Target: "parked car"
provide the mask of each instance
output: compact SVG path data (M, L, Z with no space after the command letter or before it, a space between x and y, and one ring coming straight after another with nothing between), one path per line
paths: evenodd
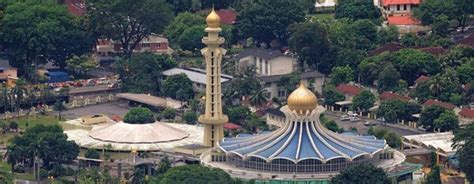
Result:
M359 118L355 117L350 117L349 121L354 122L356 122L360 120Z
M340 119L342 121L346 121L350 120L350 117L349 117L345 115L341 116Z
M366 126L374 126L377 124L375 122L371 121L367 121L363 124Z
M357 117L358 115L358 114L351 111L348 111L347 115L350 117Z
M387 122L386 121L384 117L379 117L381 118L377 118L376 121L383 123Z

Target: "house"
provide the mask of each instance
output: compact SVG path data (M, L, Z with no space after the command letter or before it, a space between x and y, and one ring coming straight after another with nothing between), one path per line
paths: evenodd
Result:
M282 100L280 99L285 99L289 95L287 91L278 86L278 83L281 78L285 76L292 75L290 74L286 74L282 75L262 76L257 77L258 80L261 81L262 85L263 85L265 90L269 92L270 99L276 98ZM316 92L320 94L322 94L322 85L324 84L325 80L325 76L319 72L317 71L311 71L309 72L304 72L300 74L300 81L302 82L311 89Z
M285 120L286 118L284 113L278 109L274 108L268 108L266 111L265 116L267 124L271 126L279 127L283 127L285 124Z
M84 16L86 12L86 7L85 0L65 0L64 3L67 7L68 11L69 12L74 15L77 16Z
M266 49L256 48L248 49L241 52L235 57L237 63L236 64L237 70L242 71L251 66L255 66L257 75L260 76L266 76L281 75L288 74L294 71L297 65L296 58L284 54L279 50Z
M421 105L425 108L435 105L433 106L438 106L446 109L449 110L459 111L456 105L453 104L440 101L431 99L429 99L424 103Z
M18 78L17 73L17 68L13 67L11 67L8 60L6 60L0 59L0 82L6 83L7 87L14 87L15 83Z
M352 98L358 94L363 90L363 88L357 85L349 84L340 84L336 87L336 91L337 91L345 96L346 101L352 101Z
M227 25L233 25L236 21L236 11L232 9L221 9L215 12L219 15L221 23Z
M241 126L230 122L226 122L224 125L224 129L228 132L230 136L234 135L236 132L242 128Z
M389 92L385 91L387 92L383 92L379 97L380 101L384 101L389 100L398 99L404 101L410 101L411 99L410 97L397 94L398 93Z
M460 125L461 126L469 125L470 124L474 122L474 111L473 109L463 108L458 114Z
M174 51L169 47L169 44L168 39L156 34L153 34L143 39L136 47L134 51L135 52L146 52L146 51L154 53L166 54L170 54ZM123 51L122 44L118 41L100 39L97 42L95 53L100 56L107 56L118 53L122 53Z
M180 74L184 74L192 81L193 85L193 91L197 93L205 92L206 86L206 71L201 69L193 68L174 68L167 70L162 73L165 78L174 75ZM222 74L221 75L221 83L224 87L225 84L233 79L233 77L228 75Z
M396 26L401 33L415 32L429 30L430 27L422 26L420 21L416 19L412 16L412 10L420 5L421 0L378 0L381 7L383 15L387 20L387 24L390 25Z
M471 46L469 47L474 47L474 34L473 36L472 34L468 36L461 39L456 42L461 45Z
M369 52L369 56L373 56L378 55L385 52L390 52L388 53L396 52L404 48L401 44L397 43L390 42L392 43L387 43L382 45L374 50L373 50Z

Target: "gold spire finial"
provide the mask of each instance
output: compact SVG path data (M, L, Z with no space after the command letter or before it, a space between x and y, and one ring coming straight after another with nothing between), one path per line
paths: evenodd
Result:
M310 112L315 109L318 104L316 95L307 88L305 86L303 82L301 80L299 87L295 90L289 95L287 100L287 104L290 110L295 111L299 114L303 114L307 112L308 111Z
M220 24L220 18L219 16L215 11L213 7L212 10L208 16L207 15L206 21L208 28L219 28Z

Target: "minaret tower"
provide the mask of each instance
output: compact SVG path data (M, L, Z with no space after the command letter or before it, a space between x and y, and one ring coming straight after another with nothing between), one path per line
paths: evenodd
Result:
M206 19L207 27L204 31L208 33L208 36L203 38L202 42L208 46L200 51L205 58L206 66L206 85L205 108L205 113L199 117L199 122L204 125L204 138L203 142L204 146L212 147L216 147L218 142L222 140L224 136L223 126L228 121L228 117L222 113L221 86L221 62L223 56L227 51L219 46L225 42L224 38L218 36L222 29L219 27L220 23L220 18L216 12L213 9Z

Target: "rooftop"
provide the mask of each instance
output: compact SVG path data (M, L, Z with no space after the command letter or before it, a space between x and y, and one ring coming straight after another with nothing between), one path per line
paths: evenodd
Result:
M281 111L279 109L273 108L268 108L266 111L266 113L281 117L285 117L285 114Z
M451 147L453 143L452 140L454 136L452 132L443 132L441 133L432 133L422 134L403 136L403 140L404 139L409 142L414 142L427 148L434 148L441 151L447 154L454 153L457 151Z
M292 75L290 74L283 74L285 75L280 75L262 76L258 77L258 79L266 83L270 83L279 81L283 76ZM311 71L309 72L305 72L300 75L300 79L304 79L317 78L321 78L325 75L317 71Z
M360 87L355 85L347 84L339 84L336 88L337 91L344 94L352 96L354 96L356 95L364 89Z
M228 122L224 124L224 128L228 130L236 130L242 128L241 126L230 122Z
M469 46L474 47L474 34L473 36L472 34L458 41L459 45L460 44Z
M145 104L152 106L159 107L168 107L177 109L181 108L182 104L182 102L169 98L164 98L153 96L148 94L144 94L124 93L120 93L116 95L119 99L120 98Z
M420 25L421 23L421 22L415 19L410 16L390 16L386 19L388 19L388 24L391 25Z
M388 43L384 44L376 49L370 52L369 55L371 55L371 56L380 54L384 52L389 52L389 53L398 51L404 48L401 44L397 43L390 42L392 43Z
M192 68L173 68L165 71L163 71L163 75L166 76L170 76L180 74L185 74L192 82L201 84L205 85L206 83L206 71L200 69ZM234 78L228 75L221 75L221 83L227 82L228 81Z
M412 4L416 5L420 4L420 0L383 0L382 5L383 3L383 6L395 5Z
M398 99L405 101L408 101L412 99L410 97L401 95L396 93L390 92L383 92L379 97L381 101L387 100Z
M291 57L286 55L279 50L267 49L255 48L251 48L253 49L247 49L237 54L236 59L239 60L246 57L251 56L253 56L267 60L271 60L277 57L282 57L280 56L287 57Z
M232 9L221 9L216 12L219 16L222 24L231 25L233 25L235 23L236 19L236 11Z
M463 108L459 113L460 116L467 118L474 118L474 111L473 109Z
M429 80L429 77L425 76L426 75L422 75L418 77L415 81L416 84L422 83L423 82Z
M424 104L423 102L423 106L426 107L433 106L433 105L441 107L447 109L452 110L456 108L456 105L453 104L440 101L431 99L428 99Z

